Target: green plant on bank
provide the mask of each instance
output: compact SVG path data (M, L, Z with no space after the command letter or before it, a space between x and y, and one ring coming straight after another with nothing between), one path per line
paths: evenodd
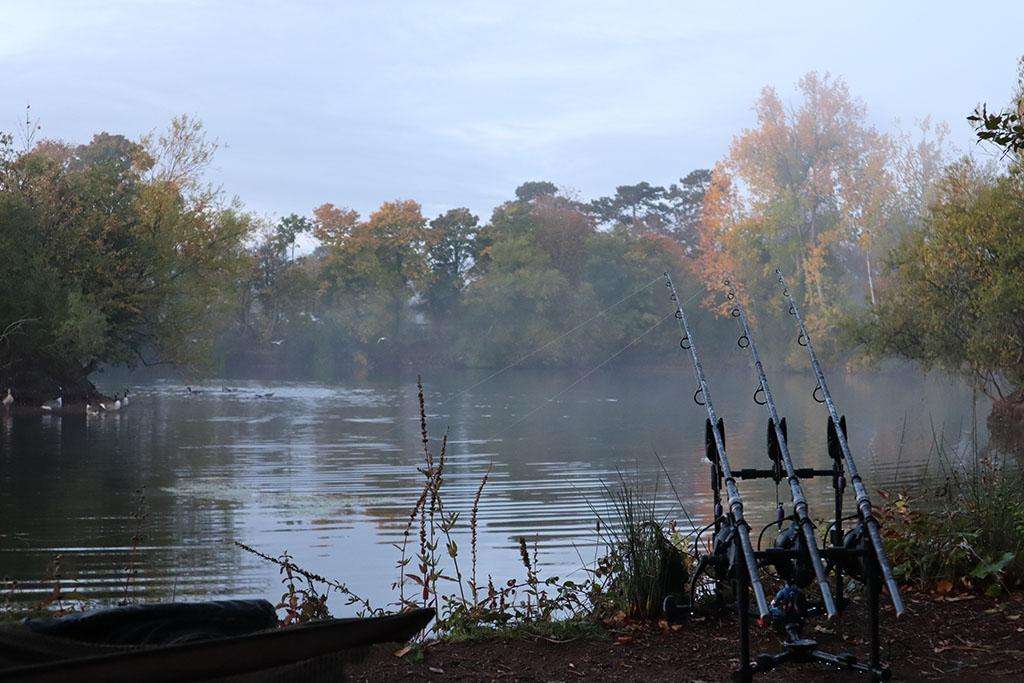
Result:
M62 554L56 554L51 559L44 582L48 588L37 601L27 606L16 601L19 585L16 580L5 578L0 584L4 588L0 597L0 622L20 620L27 617L48 616L61 616L84 609L85 604L81 597L72 590L66 589Z
M607 555L599 561L597 573L611 578L607 591L630 617L652 619L661 616L664 599L670 595L680 596L685 593L690 568L688 555L681 550L686 544L686 539L678 533L675 524L657 510L658 493L657 484L648 492L638 480L628 482L620 473L618 485L612 487L604 486L605 506L604 515L591 504L592 509L597 517L599 538L608 549Z
M344 596L347 605L358 605L357 616L365 617L382 615L384 611L379 608L374 608L369 601L352 592L345 584L310 571L296 564L293 557L286 550L278 557L271 556L236 540L234 545L262 560L278 566L285 590L275 608L282 614L278 625L288 626L327 618L331 615L326 603L331 592Z
M940 593L956 591L980 591L993 596L1024 586L1024 474L1016 462L981 456L975 444L973 453L960 452L958 458L950 458L944 441L936 439L934 446L942 460L944 473L941 484L922 487L912 492L883 492L883 513L887 544L896 574L903 582Z

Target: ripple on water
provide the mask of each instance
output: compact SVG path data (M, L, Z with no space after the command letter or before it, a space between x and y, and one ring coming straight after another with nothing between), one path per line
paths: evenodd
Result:
M46 577L57 554L61 556L61 574L84 598L105 599L123 596L129 557L138 569L128 584L150 598L279 595L277 569L241 552L231 541L244 541L273 556L285 550L315 571L341 579L376 602L387 602L404 531L425 479L414 383L343 385L217 381L190 385L203 392L190 398L181 382L159 382L133 389L133 404L114 420L14 420L4 429L0 485L0 567L17 581L25 600L53 589ZM445 427L450 427L445 474L445 508L467 523L482 476L491 470L479 507L481 572L499 577L518 573L518 538L537 539L541 564L564 575L580 569L580 553L592 556L596 542L595 511L606 517L606 488L637 477L652 491L657 485L659 514L685 519L675 495L697 522L708 518L711 504L702 449L704 416L680 387L678 374L598 372L558 401L547 400L578 379L578 372L510 373L463 393L479 379L455 377L427 394L434 454ZM970 392L938 380L877 378L869 382L834 383L833 392L850 417L851 439L865 474L913 481L926 457L931 423L955 425L969 412ZM731 384L716 376L716 403L726 417L731 456L737 468L764 463L764 418L750 401L748 375ZM806 390L807 376L785 376L773 383L780 406L787 405L798 465L824 465L824 415ZM741 482L753 522L773 518L775 489L761 482ZM813 509L827 515L828 487L815 480L804 483ZM901 437L890 416L908 414L909 431ZM654 452L661 454L676 490L668 485ZM455 536L464 548L469 541L461 528ZM137 532L144 542L133 550L131 540Z

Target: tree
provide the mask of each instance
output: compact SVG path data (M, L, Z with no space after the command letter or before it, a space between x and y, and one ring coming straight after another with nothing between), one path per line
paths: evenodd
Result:
M299 236L311 233L313 229L313 223L307 218L293 213L280 219L275 228L274 235L275 246L282 254L294 259L294 249Z
M949 168L939 188L937 198L921 227L905 236L890 258L890 282L881 292L878 306L864 313L850 325L850 334L874 356L896 355L966 375L981 390L993 399L1004 399L1024 383L1024 200L1017 179L1007 175L993 178L966 159Z
M314 236L328 251L342 248L343 244L352 234L360 219L359 213L351 209L339 208L327 202L313 210L314 217L312 230Z
M760 300L774 293L772 274L776 266L786 271L796 295L804 299L808 327L821 340L832 340L829 328L842 318L848 308L875 301L877 261L893 241L889 237L899 225L916 220L903 212L914 204L905 199L897 162L899 146L868 123L866 105L851 96L845 82L811 72L799 80L800 103L788 108L773 88L765 88L755 104L756 126L735 136L726 159L716 167L706 193L700 225L700 266L697 273L711 289L724 292L724 278L741 287L743 294ZM788 325L775 313L775 332L781 336ZM820 342L827 352L832 345Z
M696 169L680 179L679 184L673 184L666 190L666 199L672 216L670 235L683 249L684 253L689 256L694 256L699 242L699 224L704 198L711 182L711 171L707 169Z
M427 254L432 236L428 231L418 203L410 199L386 202L365 221L356 222L354 212L336 209L330 205L319 207L314 213L317 219L316 234L327 236L322 274L322 289L330 303L338 307L350 325L355 337L364 344L377 343L381 337L397 339L403 330L404 314L429 273Z
M597 198L589 203L589 211L599 223L614 227L623 227L638 235L647 233L671 236L689 254L693 254L700 236L697 229L704 195L710 182L711 172L705 169L697 169L667 188L643 182L633 185L617 186L614 196Z
M586 254L585 248L588 238L596 231L592 220L577 203L562 197L545 197L536 201L530 213L536 226L534 237L536 243L548 256L552 265L556 268L572 283L577 283L581 277Z
M670 221L670 209L667 199L667 193L664 187L654 186L645 181L634 185L617 186L615 196L596 199L591 202L591 209L599 221L614 225L622 225L639 234L645 232L662 232Z
M23 401L51 398L62 387L66 400L86 400L96 392L87 377L105 364L197 363L206 355L215 325L231 298L225 294L243 260L243 243L249 233L251 221L234 207L221 205L218 193L202 184L203 163L166 168L167 159L208 159L212 153L198 123L182 117L163 135L134 142L120 135L98 133L89 144L76 146L49 140L16 154L5 136L0 154L0 254L5 274L20 288L21 296L4 298L0 306L0 329L17 326L0 347L0 365L6 381Z
M1011 105L998 112L989 112L986 104L979 105L971 116L966 117L975 129L979 142L991 142L1002 149L1004 154L1019 162L1024 149L1024 56L1018 61L1018 78L1016 90Z
M515 193L517 201L528 203L540 198L554 196L558 191L558 187L553 183L546 181L528 181L516 188Z
M424 294L427 306L436 317L444 317L457 302L466 285L466 276L477 255L477 238L479 219L466 208L456 208L448 211L431 221L426 241L430 245L427 254L430 273Z

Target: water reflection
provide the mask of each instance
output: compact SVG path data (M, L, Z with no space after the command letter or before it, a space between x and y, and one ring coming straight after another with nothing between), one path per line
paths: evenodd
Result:
M224 391L216 380L189 397L181 385L165 382L137 388L130 409L111 415L7 419L0 427L0 574L19 580L18 599L30 599L48 589L43 579L54 555L62 555L63 572L84 596L100 599L116 598L124 591L124 568L133 527L133 491L144 490L147 514L135 587L151 598L268 595L277 592L277 571L244 554L230 543L240 539L274 555L287 548L301 564L341 579L376 602L389 600L404 523L423 482L414 378L338 386L292 383L236 384L238 391ZM468 373L427 377L430 432L437 438L449 427L446 508L467 514L481 476L493 467L480 510L481 574L502 577L518 573L518 537L538 538L543 565L563 576L593 556L593 515L588 503L601 500L603 485L623 475L658 483L662 509L674 516L683 516L654 454L665 462L683 506L696 518L707 519L711 508L702 449L704 413L690 400L692 381L682 364L669 372L622 370L597 373L558 399L547 401L578 378L573 372L512 372L462 393L484 375ZM919 478L926 462L934 430L967 436L970 414L970 391L944 377L862 375L831 380L836 403L849 415L851 443L868 483ZM733 467L764 466L764 411L752 403L750 373L739 369L713 378L717 409L724 417ZM772 384L781 411L789 417L792 454L798 466L825 466L825 411L811 400L812 378L804 375L777 375ZM771 482L742 482L751 519L772 519L776 493ZM813 513L828 514L828 481L805 482Z

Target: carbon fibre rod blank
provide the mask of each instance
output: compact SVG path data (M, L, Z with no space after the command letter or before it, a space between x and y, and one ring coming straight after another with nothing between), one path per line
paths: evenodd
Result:
M763 586L759 577L757 561L750 539L750 527L744 516L743 500L740 494L727 457L724 440L718 426L718 418L714 408L707 380L705 376L695 340L689 325L679 297L669 274L665 272L666 283L672 294L672 299L676 306L676 315L684 341L688 341L688 347L681 343L681 347L689 349L699 386L698 393L702 394L704 407L710 422L718 458L718 463L726 489L730 513L746 567L747 573L761 620L768 619L770 613Z
M789 313L797 318L800 335L798 342L807 349L811 365L817 380L815 392L816 400L819 392L834 425L844 462L854 489L858 512L866 527L881 571L897 616L902 615L905 609L899 588L892 571L881 536L880 525L873 514L872 505L864 484L859 474L846 437L840 426L840 418L828 388L826 380L798 306L787 285L780 268L776 268L777 280L789 302Z
M808 506L788 448L787 438L782 429L778 412L754 338L743 307L739 302L735 300L732 314L739 319L743 329L743 336L747 341L746 347L750 354L751 363L759 381L764 400L758 402L764 405L768 413L779 447L779 451L789 484L793 509L802 530L827 615L831 619L837 615L837 609L832 593L825 567L818 547L813 523L808 513Z

